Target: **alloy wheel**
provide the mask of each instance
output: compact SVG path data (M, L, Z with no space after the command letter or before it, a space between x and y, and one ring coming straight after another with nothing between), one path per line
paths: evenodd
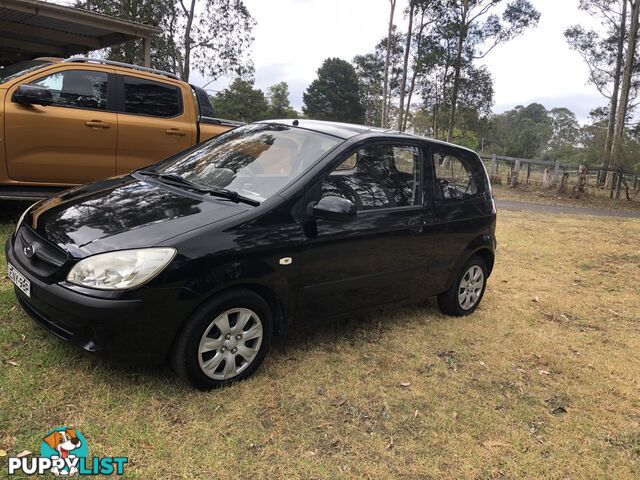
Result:
M478 265L472 265L463 275L458 288L458 303L463 310L469 310L473 308L480 299L484 286L484 274L482 268Z

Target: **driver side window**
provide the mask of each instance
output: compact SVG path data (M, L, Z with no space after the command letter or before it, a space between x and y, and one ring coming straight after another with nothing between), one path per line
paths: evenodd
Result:
M75 70L60 71L38 79L31 83L33 85L47 88L51 91L53 99L53 105L58 106L101 110L105 110L107 106L107 88L108 76L105 72L79 70Z
M359 211L413 206L421 204L420 195L420 164L421 152L418 147L411 145L375 143L358 149L345 159L322 183L322 197L329 196L337 196L351 201Z
M443 200L463 200L478 193L478 187L470 165L463 152L458 152L446 149L434 152L434 157L436 184L436 198Z

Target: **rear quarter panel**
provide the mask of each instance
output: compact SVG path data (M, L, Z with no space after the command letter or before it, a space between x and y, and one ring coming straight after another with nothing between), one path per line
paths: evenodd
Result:
M219 135L236 127L224 124L216 124L200 123L200 142L202 142Z

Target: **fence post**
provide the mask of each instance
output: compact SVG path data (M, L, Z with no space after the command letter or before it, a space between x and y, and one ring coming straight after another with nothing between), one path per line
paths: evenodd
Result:
M545 167L543 175L542 184L543 189L548 189L551 187L553 180L552 180L549 167Z
M526 183L528 186L530 182L531 168L531 163L527 163L527 170Z
M514 188L517 187L518 183L519 174L521 166L521 161L518 159L516 159L511 174L510 185L509 183L510 188Z
M638 190L638 177L637 173L634 177L634 188L633 186L634 192Z
M584 191L587 181L587 169L586 165L580 164L577 171L577 179L572 192L569 198L579 198Z
M623 178L623 173L619 171L618 178L616 192L616 199L619 200L621 195Z
M562 193L566 192L568 184L569 173L565 170L564 170L561 177L560 181L558 185L558 193Z
M497 156L496 154L492 154L491 167L491 174L493 175L497 175Z
M560 173L560 164L559 160L557 160L555 161L554 172L554 181L557 181Z

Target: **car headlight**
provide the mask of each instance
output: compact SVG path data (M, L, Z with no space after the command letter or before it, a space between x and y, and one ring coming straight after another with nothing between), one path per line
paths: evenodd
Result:
M67 277L69 283L89 288L105 290L121 290L134 288L147 282L160 273L171 261L177 252L174 248L149 248L145 249L116 251L92 256L80 261L72 268Z

